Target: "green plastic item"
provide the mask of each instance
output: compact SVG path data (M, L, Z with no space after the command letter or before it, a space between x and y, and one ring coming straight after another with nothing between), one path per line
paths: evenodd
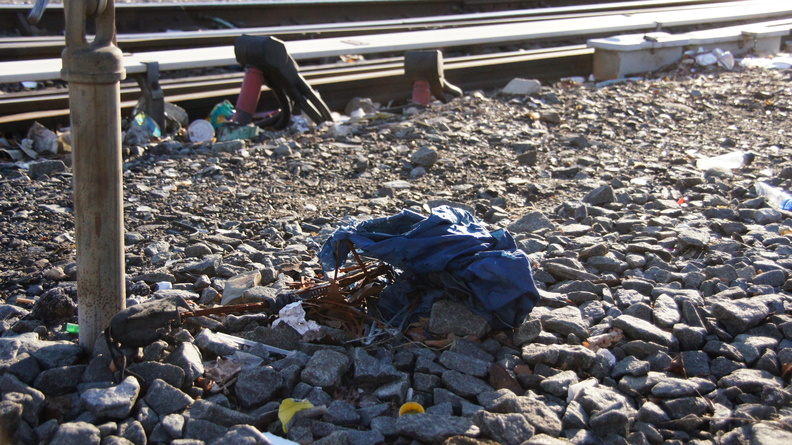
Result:
M67 332L77 334L79 333L79 325L71 323L67 323L66 326L66 328Z

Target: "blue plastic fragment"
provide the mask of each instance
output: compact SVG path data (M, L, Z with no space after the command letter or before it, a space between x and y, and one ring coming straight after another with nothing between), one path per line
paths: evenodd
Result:
M539 294L534 282L529 261L525 253L518 249L512 236L503 229L490 232L467 211L447 206L434 208L429 218L407 209L394 216L363 221L337 230L324 244L319 255L324 270L332 277L332 271L344 264L350 251L347 239L363 254L388 263L401 271L395 282L383 290L376 305L384 317L393 317L403 312L415 296L420 296L421 302L413 313L428 312L432 302L439 298L452 297L463 299L470 308L487 319L494 328L516 327L524 320L539 299Z

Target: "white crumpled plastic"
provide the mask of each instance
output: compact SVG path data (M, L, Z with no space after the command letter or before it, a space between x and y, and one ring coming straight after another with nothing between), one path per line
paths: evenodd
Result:
M273 328L282 322L283 322L295 329L300 335L304 335L309 332L317 332L320 330L321 326L314 321L305 319L305 312L300 301L284 306L279 312L279 318L272 323Z

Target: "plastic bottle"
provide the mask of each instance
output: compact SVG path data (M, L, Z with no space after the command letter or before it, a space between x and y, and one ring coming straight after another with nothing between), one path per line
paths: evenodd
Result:
M701 170L719 169L720 170L728 170L740 168L751 163L754 158L754 154L740 150L737 150L726 154L707 158L698 159L696 163L696 167Z
M764 197L764 198L768 205L781 210L792 211L792 194L762 182L757 182L755 185L757 195Z

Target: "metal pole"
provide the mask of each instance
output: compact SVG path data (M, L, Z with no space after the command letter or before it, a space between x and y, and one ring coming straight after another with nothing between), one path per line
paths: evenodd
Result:
M69 84L73 157L75 226L77 248L79 344L91 352L96 339L109 324L110 319L125 307L121 147L120 82L125 76L122 53L116 45L114 0L65 0L66 32L66 46L62 55L63 63L62 76ZM96 38L91 42L86 41L85 24L88 16L96 17Z

